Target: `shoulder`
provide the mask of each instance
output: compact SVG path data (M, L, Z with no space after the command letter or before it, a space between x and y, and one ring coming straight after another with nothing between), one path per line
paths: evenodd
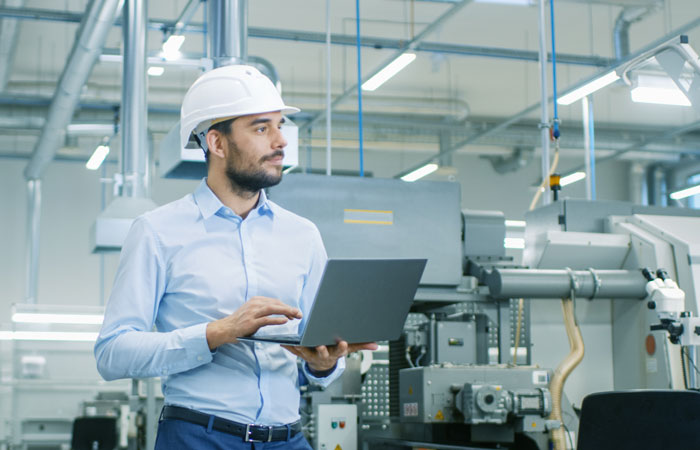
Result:
M180 226L186 226L199 219L200 213L191 193L179 199L156 208L143 214L136 219L135 224L140 224L149 228L157 234L159 234Z
M269 205L277 221L278 219L287 229L287 227L296 232L301 232L320 237L320 233L314 223L308 219L292 212L269 200L268 201Z

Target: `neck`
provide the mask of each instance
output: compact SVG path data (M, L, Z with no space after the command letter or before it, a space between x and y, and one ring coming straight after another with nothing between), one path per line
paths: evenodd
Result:
M209 170L207 181L208 186L224 205L230 208L231 210L242 218L245 219L258 202L260 191L253 192L244 190L234 185L224 174L220 174Z

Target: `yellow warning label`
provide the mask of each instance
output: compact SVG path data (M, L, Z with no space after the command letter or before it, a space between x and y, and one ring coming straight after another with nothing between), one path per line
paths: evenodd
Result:
M439 409L435 416L435 420L439 420L441 421L445 419L445 418L442 411L440 410Z
M413 394L413 390L412 387L409 386L408 390L408 394L410 395Z
M339 444L337 445L336 446L334 450L342 450L342 448Z
M381 210L351 209L344 209L344 215L343 219L344 223L357 224L389 225L393 225L394 222L393 211Z

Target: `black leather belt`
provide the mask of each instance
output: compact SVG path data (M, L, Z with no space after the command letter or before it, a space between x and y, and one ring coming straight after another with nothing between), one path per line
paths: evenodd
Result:
M301 431L301 423L298 421L288 425L280 426L268 426L252 424L243 424L207 414L190 409L171 405L165 405L161 414L161 419L172 419L185 421L206 427L210 427L218 431L241 437L242 437L244 442L259 442L286 441L297 434ZM213 423L211 423L213 417Z

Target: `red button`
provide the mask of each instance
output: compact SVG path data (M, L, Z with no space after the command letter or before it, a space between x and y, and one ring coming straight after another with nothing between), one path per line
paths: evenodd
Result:
M345 427L345 421L340 421L339 424L341 429Z

